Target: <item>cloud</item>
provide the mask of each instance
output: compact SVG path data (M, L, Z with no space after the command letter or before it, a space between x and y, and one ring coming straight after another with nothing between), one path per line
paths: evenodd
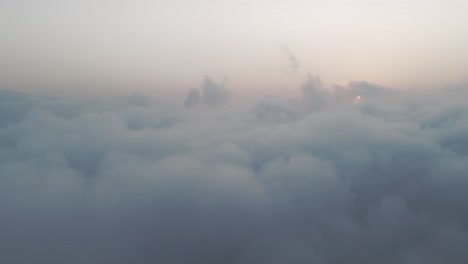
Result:
M300 67L299 61L296 58L296 57L289 48L290 47L286 44L283 44L281 48L283 53L286 57L288 61L290 69L295 71L299 69Z
M212 106L218 106L224 104L228 101L230 97L230 93L228 89L224 86L224 82L220 83L214 81L210 77L206 76L201 87L202 92L198 89L194 88L189 91L185 100L184 103L186 107L192 107L198 105L202 102L207 105Z
M223 83L218 83L214 81L209 77L207 75L207 78L206 76L202 85L202 97L205 104L211 105L213 106L222 104L228 101L230 95L229 91L225 88Z
M307 101L309 106L315 110L320 110L328 106L332 103L332 99L330 91L326 90L321 81L319 77L315 77L309 74L305 82L301 87L304 96Z
M150 105L150 99L142 94L137 92L135 92L127 98L128 105L129 104L133 106L144 107L146 107Z
M0 92L0 231L0 263L227 263L238 264L261 263L384 263L395 264L418 263L467 263L468 255L464 247L468 242L468 180L466 176L468 169L468 105L457 90L423 91L396 91L370 83L359 81L328 89L317 77L309 76L302 85L303 97L294 99L265 98L247 106L241 104L215 111L203 107L194 109L168 103L129 99L118 103L103 100L96 102L81 102L34 96L12 92ZM216 105L227 100L224 86L206 78L202 86L203 95L198 96L204 103ZM363 97L361 103L352 103L357 94Z
M186 107L192 107L200 104L202 99L201 95L198 89L194 88L195 89L191 89L188 94L184 103Z

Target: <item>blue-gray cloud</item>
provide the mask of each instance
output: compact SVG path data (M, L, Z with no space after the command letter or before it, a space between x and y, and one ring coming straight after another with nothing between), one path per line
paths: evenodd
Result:
M202 98L199 90L195 88L193 89L191 89L188 93L184 103L186 107L192 107L198 105L202 102Z
M199 105L203 103L210 106L218 106L226 103L230 98L230 94L229 90L225 87L224 82L219 83L211 79L210 77L206 76L201 87L201 91L195 88L190 90L187 95L184 103L186 107L190 108Z
M167 103L154 102L141 95L133 95L124 102L74 102L4 91L0 92L0 235L0 263L227 263L238 264L261 263L384 263L395 264L418 263L467 263L468 257L465 246L468 242L468 177L468 106L461 95L466 93L462 90L398 92L366 82L352 82L345 87L325 88L318 78L310 76L302 87L305 96L296 99L266 98L246 107L240 105L214 110L206 108L193 109ZM208 103L224 101L220 86L207 78L202 88ZM356 96L363 96L359 102L354 101Z

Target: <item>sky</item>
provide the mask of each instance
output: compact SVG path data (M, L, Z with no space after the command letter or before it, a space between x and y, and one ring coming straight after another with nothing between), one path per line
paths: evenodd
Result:
M229 79L230 86L240 94L262 94L275 93L280 89L294 91L308 73L321 76L328 84L345 84L351 80L366 80L395 88L434 87L466 82L468 54L468 32L466 26L468 19L464 12L468 7L466 1L449 0L405 1L360 0L304 1L245 1L241 0L201 1L168 1L124 0L119 2L104 0L93 1L23 0L0 0L0 85L6 89L65 95L101 94L105 91L123 95L135 90L153 94L166 94L179 95L201 84L206 74L217 80ZM291 55L296 60L291 64Z

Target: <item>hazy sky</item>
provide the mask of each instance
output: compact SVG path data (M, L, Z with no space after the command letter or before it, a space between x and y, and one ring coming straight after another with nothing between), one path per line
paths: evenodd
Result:
M61 0L0 0L0 88L75 94L85 93L95 89L122 91L137 90L170 93L185 93L188 89L199 86L206 74L219 81L226 76L232 89L251 92L295 88L302 82L307 71L319 75L328 83L345 83L351 80L366 80L394 87L435 86L466 81L468 65L468 21L466 1L441 0L423 1L340 0L322 1L278 0L262 1L224 0L214 1L84 0L79 1Z

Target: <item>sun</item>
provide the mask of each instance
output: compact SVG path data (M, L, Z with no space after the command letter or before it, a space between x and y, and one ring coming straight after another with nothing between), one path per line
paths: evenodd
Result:
M359 95L355 97L353 101L354 104L362 102L361 101L361 96Z

